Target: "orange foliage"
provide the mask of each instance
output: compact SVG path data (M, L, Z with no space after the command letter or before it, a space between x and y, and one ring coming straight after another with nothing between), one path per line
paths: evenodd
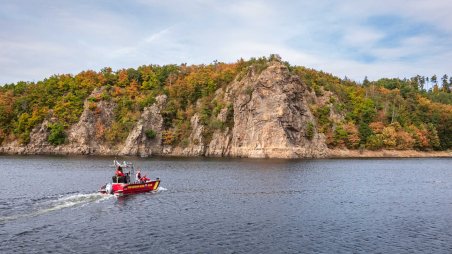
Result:
M405 131L401 130L396 133L397 137L397 142L396 149L401 150L411 149L413 148L415 143L415 139L408 133Z
M6 133L0 128L0 145L6 137Z
M428 138L428 131L425 129L420 129L418 132L419 138L421 145L422 148L429 148L430 146L430 142Z
M97 73L97 72L90 70L86 70L88 71L83 71L76 75L75 78L80 84L83 87L94 87L100 84L101 82L101 78L103 81L103 79L102 75Z
M369 126L375 135L376 134L382 134L383 132L384 127L385 127L383 123L381 122L373 122L369 124Z
M116 86L114 86L113 89L112 93L111 93L113 97L117 97L122 95L123 93L121 88Z
M329 128L326 132L325 134L326 140L326 142L327 146L331 148L335 146L335 142L334 135L333 131Z
M347 132L348 136L346 144L348 148L350 148L354 149L358 147L361 140L359 134L358 127L357 129L356 125L351 122L348 122L344 127L345 131Z
M13 97L14 99L13 93L12 91L8 91L4 93L2 92L0 92L0 112L2 115L1 117L0 115L0 119L5 116L13 113L13 108L14 102Z
M411 133L414 138L415 142L414 144L415 148L421 149L423 150L429 147L430 146L430 142L427 135L428 134L427 130L423 129L420 129L413 125L410 125L408 128L409 132L411 132Z
M123 69L119 71L118 76L118 85L122 86L123 87L127 86L129 83L128 75L127 70Z
M169 130L165 131L163 131L162 134L162 143L165 145L169 145L173 144L174 140L175 142L176 137L173 131Z
M101 121L97 121L95 125L95 138L98 140L103 140L104 138L105 131L105 127L103 123Z
M126 90L127 92L130 96L134 96L138 95L139 86L136 80L132 80L132 81L129 86L128 86Z
M381 110L377 111L377 113L375 117L375 119L377 122L381 122L385 121L386 117L387 119L386 112L384 110Z

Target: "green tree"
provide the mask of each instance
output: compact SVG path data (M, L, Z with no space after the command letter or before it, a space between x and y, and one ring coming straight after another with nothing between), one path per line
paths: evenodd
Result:
M308 122L307 124L305 136L310 140L312 140L314 136L314 124L312 122Z
M50 131L48 138L48 142L54 145L60 145L64 143L66 138L66 135L64 131L64 126L60 123L56 123L52 124L49 124L48 128Z
M364 85L362 86L369 86L370 85L370 81L369 81L367 76L365 76L365 77L362 84Z
M427 138L429 139L431 147L436 150L439 150L440 148L440 140L438 136L438 133L436 129L432 123L429 123L427 126L428 135Z
M154 139L156 137L156 133L153 129L149 129L145 131L145 134L148 139Z
M372 135L373 134L372 131L367 123L363 121L362 120L359 124L359 129L358 127L360 139L361 144L365 144L367 141L368 137Z
M448 78L447 74L444 74L442 78L441 77L442 81L442 91L445 92L450 92L449 87Z
M430 80L432 83L437 84L437 76L435 75L433 75Z

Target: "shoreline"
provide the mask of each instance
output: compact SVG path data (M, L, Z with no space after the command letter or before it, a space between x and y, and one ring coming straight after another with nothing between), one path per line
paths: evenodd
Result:
M367 150L360 151L360 150L333 149L332 149L330 149L328 158L351 158L349 159L356 158L452 158L452 151L428 151L406 150L381 150L377 151Z
M326 156L318 157L299 157L289 158L271 157L271 156L263 158L246 157L216 156L180 156L167 154L166 156L161 154L145 156L109 153L88 153L90 154L65 152L60 150L43 152L26 152L20 149L19 151L13 149L7 151L0 149L0 156L16 155L23 156L31 155L56 156L89 156L112 157L120 156L123 157L160 158L239 158L262 159L289 159L287 160L296 159L335 159L374 158L452 158L452 151L427 151L405 150L381 150L377 151L367 150L330 149L329 149Z

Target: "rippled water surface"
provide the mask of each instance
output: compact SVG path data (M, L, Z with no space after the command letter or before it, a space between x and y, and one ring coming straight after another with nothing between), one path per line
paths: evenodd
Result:
M80 157L22 157L0 156L0 170L3 180L0 186L0 239L1 253L239 253L452 253L452 159L319 160L295 161L273 160L207 159L132 159L150 178L161 177L162 183L158 192L118 198L112 196L97 194L96 190L113 175L112 158Z

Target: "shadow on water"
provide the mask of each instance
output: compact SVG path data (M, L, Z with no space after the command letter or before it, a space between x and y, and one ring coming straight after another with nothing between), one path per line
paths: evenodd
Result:
M153 191L151 192L134 194L130 195L118 196L110 195L117 198L115 204L119 206L120 207L126 206L129 203L131 203L143 200L143 196L150 197L150 196L154 196L159 193L166 191L168 190L162 186L158 187L157 191Z

